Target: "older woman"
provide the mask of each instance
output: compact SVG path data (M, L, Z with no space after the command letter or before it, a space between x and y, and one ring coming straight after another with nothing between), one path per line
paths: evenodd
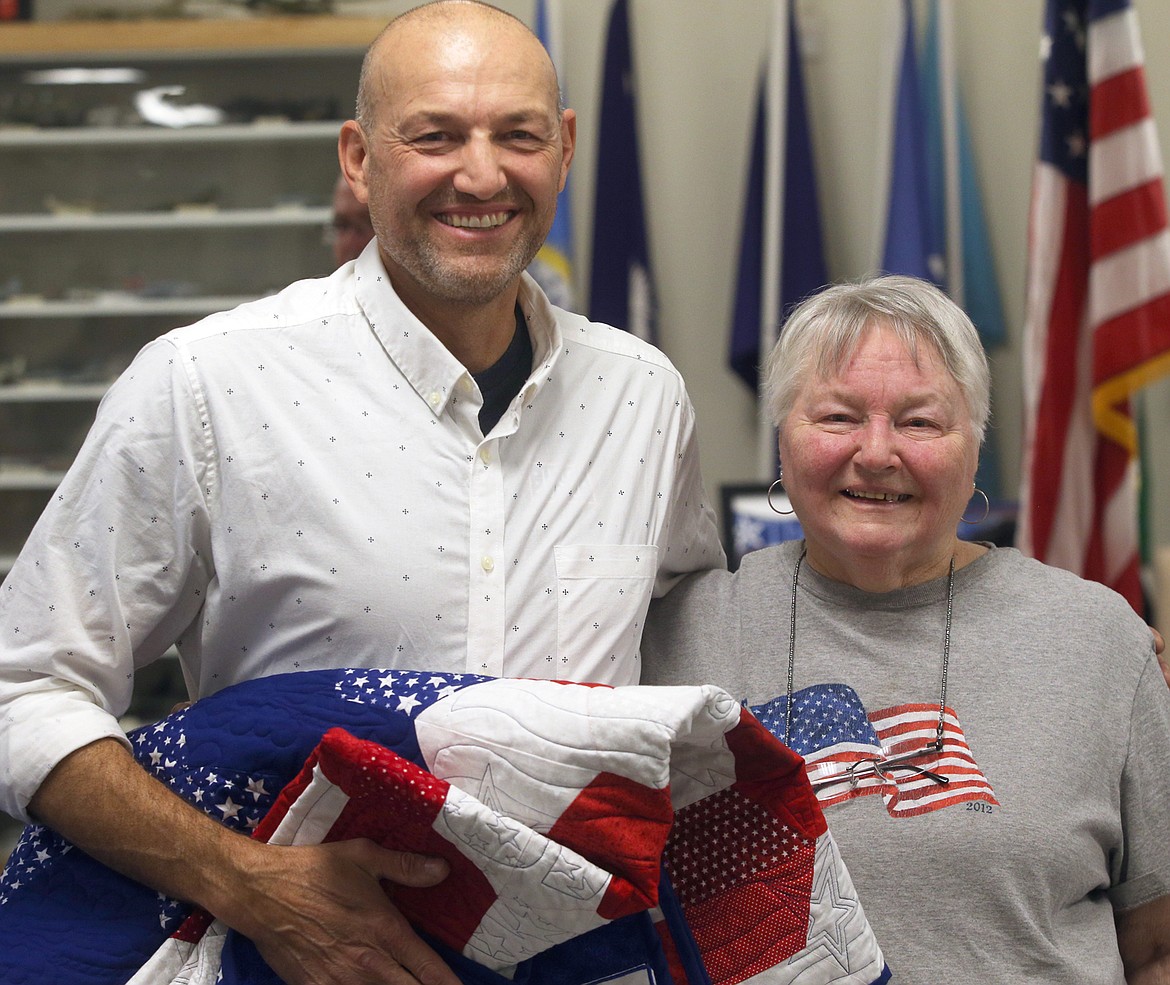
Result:
M964 314L941 291L912 278L886 277L832 288L805 302L789 319L767 366L769 408L778 427L782 481L805 538L747 555L737 573L711 572L691 577L653 607L644 645L644 683L716 681L742 697L775 732L801 754L897 982L1170 983L1170 701L1145 624L1111 591L1008 550L960 540L955 530L972 496L979 447L989 414L989 372L977 334ZM817 889L825 905L833 905L830 886Z

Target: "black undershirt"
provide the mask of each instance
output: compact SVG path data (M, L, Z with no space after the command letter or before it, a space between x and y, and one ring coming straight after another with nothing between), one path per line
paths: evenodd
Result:
M479 421L483 435L488 434L523 387L531 371L533 354L531 341L519 304L515 311L516 323L513 338L507 349L496 363L479 373L472 374L481 392L484 401L479 414Z

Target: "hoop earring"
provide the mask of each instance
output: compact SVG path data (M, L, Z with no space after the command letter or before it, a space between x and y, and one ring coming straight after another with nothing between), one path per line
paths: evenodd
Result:
M767 500L770 509L779 515L785 516L794 514L795 510L790 510L786 511L777 509L772 500L773 494L777 487L782 485L782 470L781 468L779 478L772 483L768 489Z
M976 524L981 523L989 517L990 509L990 505L989 498L985 492L976 486L973 486L973 496L978 495L982 497L984 502L984 512L982 516L977 519L970 520L965 517L965 510L963 516L959 517L961 522L969 524Z

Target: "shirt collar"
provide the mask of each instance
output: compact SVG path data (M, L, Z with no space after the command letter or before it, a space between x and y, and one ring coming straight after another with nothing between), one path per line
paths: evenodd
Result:
M373 332L391 359L436 416L443 414L462 381L471 381L467 370L405 305L394 290L377 248L377 240L372 240L354 263L355 297ZM530 398L548 377L563 348L563 340L553 307L535 280L524 273L518 299L533 343L533 371L521 393L525 400Z

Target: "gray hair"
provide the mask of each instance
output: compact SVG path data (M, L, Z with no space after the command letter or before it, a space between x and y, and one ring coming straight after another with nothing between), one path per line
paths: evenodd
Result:
M772 422L781 427L791 411L801 386L809 380L824 380L844 366L867 333L877 326L892 330L916 361L921 343L934 349L963 394L974 432L981 445L990 415L990 374L988 361L977 331L963 310L941 290L928 282L913 277L889 275L830 287L798 304L784 324L778 340L765 362L764 401Z

